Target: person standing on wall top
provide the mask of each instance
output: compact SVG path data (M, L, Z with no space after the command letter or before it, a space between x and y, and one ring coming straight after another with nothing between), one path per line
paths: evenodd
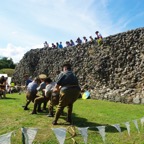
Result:
M56 48L59 48L59 44L60 43L56 42Z
M98 45L101 45L102 44L102 40L103 38L101 34L100 35L99 31L96 31L95 33L97 37L96 38L96 39L98 43Z
M70 40L70 44L71 46L75 46L75 42L74 44L73 40Z
M87 43L88 41L86 37L84 35L83 40L84 38L84 43Z
M76 41L77 45L81 45L82 44L82 40L78 37Z
M49 48L49 45L46 40L44 43L44 48Z
M56 83L56 85L54 89L53 88L53 92L60 92L59 99L59 101L55 115L54 120L52 123L54 125L56 125L59 118L64 108L67 106L68 109L67 122L72 123L72 115L73 103L76 101L80 94L80 90L81 92L79 85L77 77L76 77L72 71L71 66L70 64L65 64L62 66L63 72L58 79Z
M92 36L89 36L90 40L90 43L94 42L92 41L94 40Z
M56 48L56 46L53 42L52 44L52 48Z
M62 42L60 42L59 47L60 49L63 48Z

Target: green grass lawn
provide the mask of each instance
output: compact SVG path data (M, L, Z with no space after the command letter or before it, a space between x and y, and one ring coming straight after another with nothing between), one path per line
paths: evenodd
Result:
M77 127L89 127L88 132L88 144L103 144L102 139L96 127L97 126L106 126L106 144L144 144L144 128L140 125L140 120L144 115L144 105L137 105L127 104L108 102L109 101L94 100L90 99L86 100L79 99L74 103L73 114L73 123L75 127L76 132L76 136L74 137L75 141L79 144L84 144L83 138L79 133ZM66 107L64 111L65 116L61 116L58 121L59 125L53 126L52 124L53 118L47 118L47 112L43 113L39 113L36 115L31 115L30 113L33 107L33 103L31 103L29 107L31 109L28 111L24 111L22 107L25 103L25 95L23 94L20 95L16 94L7 94L7 99L0 99L0 135L13 131L14 131L11 141L12 144L22 144L22 139L21 128L23 127L34 128L38 128L38 132L34 140L34 144L59 144L51 128L67 128L70 126L65 122L66 114ZM110 125L114 124L120 124L122 133L120 134L115 128ZM124 122L130 122L130 126L131 130L130 132L131 136L129 136ZM71 144L74 142L69 138L70 134L67 132L65 144ZM139 134L132 120L137 120L140 131Z

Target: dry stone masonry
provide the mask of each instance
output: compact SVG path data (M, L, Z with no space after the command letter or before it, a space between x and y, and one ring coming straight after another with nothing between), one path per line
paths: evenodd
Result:
M13 80L18 83L22 83L24 73L28 73L34 77L42 73L46 74L54 79L56 75L56 71L59 70L61 71L61 65L66 62L70 62L72 64L74 72L78 76L81 86L86 85L91 93L91 98L96 99L108 100L110 101L127 103L144 104L144 92L143 88L144 80L144 28L139 28L137 29L121 33L104 38L103 44L99 47L96 41L95 41L77 46L60 49L49 49L47 48L33 49L26 53L15 69L15 73L13 77Z

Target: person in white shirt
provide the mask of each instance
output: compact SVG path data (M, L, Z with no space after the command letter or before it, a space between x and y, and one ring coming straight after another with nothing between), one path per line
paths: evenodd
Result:
M40 103L46 103L50 100L51 96L51 93L55 85L55 82L51 82L53 81L49 78L46 78L45 80L46 86L44 90L43 88L44 95L42 96L37 97L34 101L34 106L33 110L31 114L37 114L37 110L36 112L38 106L42 104Z
M33 103L34 101L37 96L37 88L40 82L39 78L35 78L33 81L28 84L27 88L26 97L27 101L25 107L24 105L24 110L29 110L28 106L32 100Z

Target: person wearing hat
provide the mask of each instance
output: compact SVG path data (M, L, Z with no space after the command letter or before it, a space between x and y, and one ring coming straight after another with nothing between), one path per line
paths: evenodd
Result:
M67 122L72 123L72 115L73 103L76 101L80 94L80 89L77 77L76 77L72 71L71 66L70 64L64 64L62 67L63 71L56 83L56 85L54 89L53 88L53 92L59 92L59 101L56 112L54 117L54 121L51 123L54 125L56 125L59 118L64 108L67 106L68 109Z

